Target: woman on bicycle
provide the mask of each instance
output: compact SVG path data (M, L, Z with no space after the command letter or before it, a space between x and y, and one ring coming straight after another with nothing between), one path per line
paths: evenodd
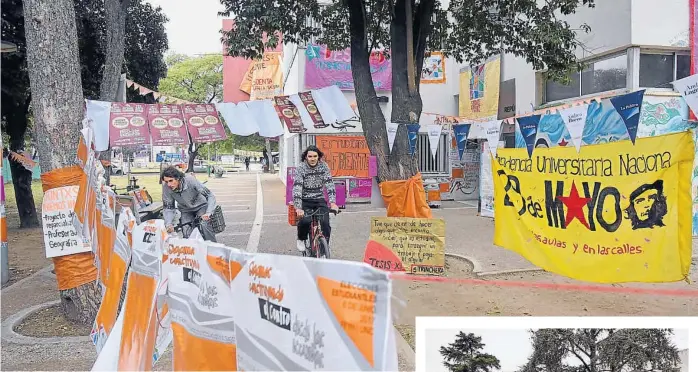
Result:
M311 216L305 216L305 210L310 213L317 212L323 234L329 244L331 229L328 217L329 212L322 188L327 190L331 210L338 210L336 203L336 193L330 170L327 164L323 159L324 155L315 145L310 145L302 154L301 163L295 170L293 189L293 202L299 221L297 225L297 249L302 252L306 250L305 241L308 237L312 220Z
M181 211L180 224L186 224L192 222L198 217L202 218L201 229L204 240L216 242L215 234L209 225L208 222L216 207L216 199L212 192L191 175L186 175L173 166L169 166L163 170L161 177L162 182L163 214L165 222L168 232L174 232L173 222L177 208ZM194 227L191 223L191 225L183 226L183 234L185 238L189 237ZM175 202L177 202L177 207L175 207Z

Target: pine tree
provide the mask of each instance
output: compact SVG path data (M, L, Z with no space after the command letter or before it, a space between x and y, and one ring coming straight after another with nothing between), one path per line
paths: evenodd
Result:
M476 335L472 333L465 334L462 330L456 337L455 341L447 346L441 346L440 353L444 359L443 365L448 368L450 372L488 372L500 369L500 360L493 355L481 352L485 345L482 341L482 337Z

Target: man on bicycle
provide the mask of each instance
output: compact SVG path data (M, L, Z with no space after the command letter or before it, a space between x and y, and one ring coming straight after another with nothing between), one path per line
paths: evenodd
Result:
M202 218L201 229L204 240L216 242L215 234L209 225L208 222L216 207L216 199L212 192L191 175L186 175L173 166L164 169L161 176L162 183L163 215L168 232L174 232L173 222L177 208L181 211L180 224L185 224L193 222L198 217ZM183 227L183 237L188 238L195 227L191 224ZM178 204L175 208L175 202Z
M310 213L317 211L322 231L329 245L331 229L328 217L329 212L323 191L323 187L327 190L331 210L338 210L336 203L336 191L329 167L323 159L324 155L316 146L310 145L302 154L302 163L296 168L293 186L293 203L299 220L297 224L297 249L301 252L306 250L305 241L309 235L312 218L304 215L306 210Z

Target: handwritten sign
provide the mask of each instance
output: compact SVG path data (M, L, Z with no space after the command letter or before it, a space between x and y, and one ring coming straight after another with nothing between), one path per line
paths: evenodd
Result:
M42 205L42 215L44 239L46 253L46 257L49 258L91 251L91 245L79 236L73 224L74 209L78 194L79 186L66 186L49 190L44 193L44 197Z
M404 271L418 275L443 275L445 260L445 220L441 219L382 217L372 217L371 224L370 240L365 252L363 261L377 268L389 271Z
M361 178L369 178L369 159L371 155L364 136L316 136L316 144L321 151L325 153L325 160L328 164L331 170L333 177L351 176Z

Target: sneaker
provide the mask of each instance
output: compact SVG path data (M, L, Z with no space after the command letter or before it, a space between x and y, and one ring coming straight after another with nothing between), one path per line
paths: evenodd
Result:
M304 252L306 249L305 241L303 240L297 240L297 248L299 252Z

